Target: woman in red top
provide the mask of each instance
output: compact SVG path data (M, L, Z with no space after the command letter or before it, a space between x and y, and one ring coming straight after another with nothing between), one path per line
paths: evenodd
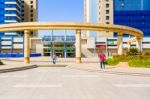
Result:
M101 70L102 69L104 68L105 70L105 62L106 58L105 54L101 51L98 56L99 58Z

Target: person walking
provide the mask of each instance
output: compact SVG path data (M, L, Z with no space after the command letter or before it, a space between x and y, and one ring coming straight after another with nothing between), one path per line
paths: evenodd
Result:
M53 64L56 64L56 55L53 55L52 60Z
M100 65L101 69L105 69L105 62L106 58L105 54L101 51L98 56L99 57Z

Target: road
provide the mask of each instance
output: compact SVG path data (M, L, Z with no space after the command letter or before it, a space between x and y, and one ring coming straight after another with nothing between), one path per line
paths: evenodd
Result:
M106 73L91 72L73 69L66 67L39 67L39 68L23 71L22 71L7 73L0 74L0 99L149 99L150 95L149 93L150 91L150 77L139 76L123 75L108 74Z

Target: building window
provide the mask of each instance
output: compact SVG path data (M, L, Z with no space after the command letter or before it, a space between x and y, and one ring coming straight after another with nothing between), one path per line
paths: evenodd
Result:
M106 14L109 14L109 10L106 10Z
M30 21L33 21L33 18L31 18Z
M109 8L109 4L106 4L106 8Z
M33 1L30 1L31 4L33 4Z
M111 24L108 22L106 22L106 24Z
M109 20L109 16L106 16L106 20Z
M30 12L33 12L33 10L30 10Z
M33 5L31 5L31 8L33 8Z
M31 14L30 17L33 17L33 14Z
M109 2L109 0L106 0L106 2Z

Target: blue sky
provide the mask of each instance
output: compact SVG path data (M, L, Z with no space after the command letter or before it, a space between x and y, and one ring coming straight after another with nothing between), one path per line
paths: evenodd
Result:
M72 21L70 22L82 22L83 20L83 0L38 0L39 2L39 6L38 4L39 8L38 9L39 21L46 22L44 21L48 22L57 21L68 22ZM39 34L40 37L44 35L48 35L52 32L50 31L40 31ZM64 34L63 31L55 31L53 32L57 35ZM74 32L67 31L67 33L72 35L73 33Z

